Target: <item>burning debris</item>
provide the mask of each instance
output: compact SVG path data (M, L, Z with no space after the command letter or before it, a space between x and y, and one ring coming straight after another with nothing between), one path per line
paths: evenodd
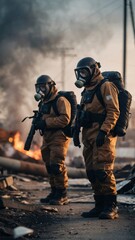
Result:
M31 174L36 176L47 177L47 172L44 164L41 157L41 153L39 145L34 141L32 142L31 149L28 151L24 150L24 143L21 139L21 135L19 131L14 131L10 133L9 131L2 129L1 129L4 134L1 136L6 136L5 138L0 136L0 166L1 172L3 175L3 171L7 170L8 172L13 174L14 173L18 172L19 173ZM78 163L77 166L74 163L74 169L71 161L68 165L68 174L70 178L86 178L86 173L83 164L83 168L81 167L82 165L82 159L78 158L74 160Z
M8 142L12 143L15 135L17 132L18 131L6 131L4 128L0 127L0 144L3 143L7 143Z
M20 133L18 132L17 132L14 137L14 141L13 139L14 145L13 144L14 148L20 152L21 152L27 155L27 156L31 156L30 157L35 159L36 160L41 160L41 153L39 145L35 142L32 143L32 150L27 151L25 150L24 149L24 143L21 139Z
M17 158L24 159L28 160L29 157L35 160L41 160L41 153L39 145L34 141L33 141L32 145L31 150L28 151L24 150L24 143L21 139L21 135L19 131L8 131L4 129L1 128L0 131L0 154L1 156Z

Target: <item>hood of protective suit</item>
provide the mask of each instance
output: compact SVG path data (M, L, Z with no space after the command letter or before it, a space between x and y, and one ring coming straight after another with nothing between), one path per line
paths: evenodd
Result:
M84 88L88 89L91 89L95 87L100 81L104 79L104 77L103 77L99 68L95 68L95 70L93 76L90 81L89 85L88 85Z
M52 85L51 93L50 91L49 98L44 100L44 103L47 103L53 100L54 98L55 100L56 95L57 97L58 91L55 85L53 87Z

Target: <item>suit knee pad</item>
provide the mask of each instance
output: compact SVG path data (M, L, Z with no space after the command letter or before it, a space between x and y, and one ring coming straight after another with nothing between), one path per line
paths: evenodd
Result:
M101 182L105 182L105 181L109 174L109 171L101 170L96 170L95 173L97 179Z
M60 170L60 165L58 164L53 164L49 166L51 167L51 173L54 175L58 175L62 173L61 168Z
M95 183L96 182L96 178L95 171L93 170L87 170L86 173L87 171L87 176L89 180L91 183Z

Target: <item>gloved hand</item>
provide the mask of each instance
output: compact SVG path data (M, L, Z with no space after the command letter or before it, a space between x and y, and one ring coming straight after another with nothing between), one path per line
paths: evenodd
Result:
M107 133L105 132L106 131L100 130L97 136L96 141L96 146L99 147L100 147L104 144Z
M73 140L74 146L75 146L80 148L81 146L79 136L79 132L75 131L74 132L73 136Z
M42 120L42 119L38 121L35 125L35 129L38 130L38 129L44 131L46 126L45 120Z

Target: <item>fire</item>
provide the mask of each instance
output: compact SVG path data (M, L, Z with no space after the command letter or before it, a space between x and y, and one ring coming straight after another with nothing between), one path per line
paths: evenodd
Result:
M21 139L21 136L19 132L17 132L14 136L13 141L10 139L9 138L9 142L13 142L13 144L14 148L19 151L37 160L41 160L41 152L40 150L36 145L33 150L29 150L29 151L24 150L24 143Z
M13 143L14 139L15 138L9 137L8 141L11 143Z

